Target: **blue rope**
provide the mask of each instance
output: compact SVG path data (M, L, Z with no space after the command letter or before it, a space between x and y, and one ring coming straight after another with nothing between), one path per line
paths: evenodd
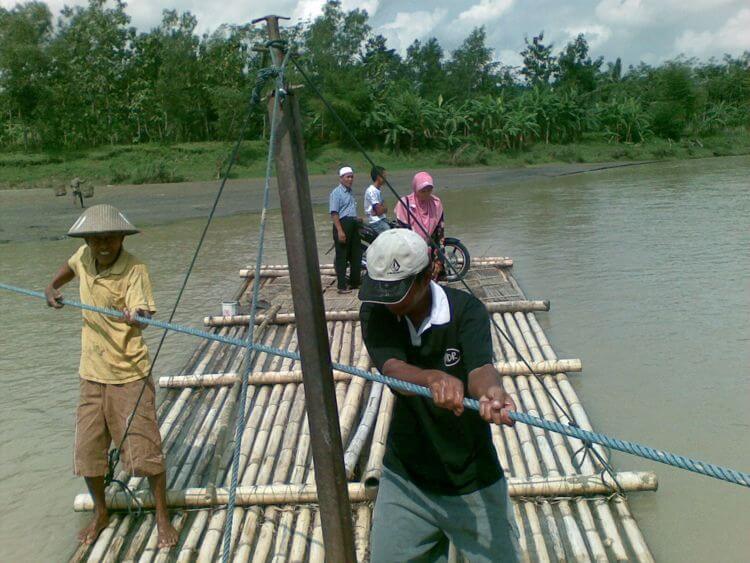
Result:
M231 551L233 514L236 501L236 490L238 485L239 471L239 461L242 436L244 432L246 421L245 411L249 376L253 361L258 352L254 349L255 327L255 320L259 296L261 263L263 259L267 212L269 204L270 182L275 148L277 115L283 90L283 72L288 56L288 50L276 74L276 86L270 126L269 147L267 158L262 211L259 232L259 242L255 268L254 286L252 296L246 351L245 363L241 377L241 385L238 410L238 416L235 432L235 442L232 461L232 469L226 519L224 525L222 561L226 563L229 559Z
M610 437L606 435L553 421L542 419L519 411L511 411L508 416L514 421L537 427L647 459L745 487L750 487L750 473L743 472L656 449L643 445ZM431 398L429 389L411 383L388 377L378 373L371 373L351 366L334 363L333 368L368 380L382 383L392 388ZM246 341L180 325L167 323L153 319L134 317L138 322L230 345L247 347ZM285 350L253 343L252 350L295 360L301 360L299 354ZM62 303L78 308L120 318L124 316L122 312L80 303L72 300L63 300ZM0 283L0 288L20 294L46 300L44 293ZM463 406L475 410L479 410L479 401L465 397Z

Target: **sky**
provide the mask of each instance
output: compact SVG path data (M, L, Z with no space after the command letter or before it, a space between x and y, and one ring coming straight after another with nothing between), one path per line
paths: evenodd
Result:
M620 56L625 66L639 63L658 64L681 54L703 60L728 53L736 56L750 49L750 2L745 0L520 0L342 0L344 10L358 8L367 10L373 31L387 37L389 46L403 53L411 42L436 37L447 54L458 46L475 26L485 25L488 45L494 50L495 59L512 66L521 64L519 53L523 48L525 39L544 31L546 41L552 41L557 51L581 32L586 36L593 56L602 56L609 62ZM325 0L224 0L218 3L210 0L130 0L126 9L136 27L144 32L159 24L163 8L191 12L198 17L198 32L210 32L223 23L244 23L269 13L290 16L295 20L314 17L320 13ZM87 0L47 0L55 16L63 5L84 5ZM0 0L0 5L8 8L16 4L16 0Z

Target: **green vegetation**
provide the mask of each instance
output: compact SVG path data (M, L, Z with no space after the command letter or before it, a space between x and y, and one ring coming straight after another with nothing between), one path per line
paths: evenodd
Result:
M199 143L165 145L148 144L53 152L11 153L0 155L0 188L53 188L67 185L73 177L79 176L94 185L154 183L184 181L205 181L217 179L218 168L232 148L229 142L205 142ZM450 151L441 149L404 152L374 149L370 155L389 170L436 169L449 166L475 166L480 165L518 167L541 165L551 163L586 163L694 158L750 154L750 133L743 128L699 140L685 139L677 142L654 138L645 143L610 143L589 135L573 144L538 143L518 151L492 151L477 145L465 145L463 150ZM308 169L310 174L333 174L342 163L352 164L363 176L370 167L356 150L342 148L334 143L308 150ZM232 178L262 177L265 172L266 143L262 141L245 141L231 173Z
M436 39L414 42L402 58L370 27L366 11L343 11L338 1L328 1L320 17L285 30L286 36L313 78L359 139L388 167L491 164L532 164L556 161L674 158L747 152L750 117L750 54L703 62L682 57L655 67L643 64L623 70L620 60L609 62L591 56L583 34L559 49L545 41L543 32L527 40L520 69L495 60L483 27L475 28L458 48L446 55ZM264 40L262 27L224 25L211 34L196 36L196 18L188 12L164 11L160 26L140 34L132 27L122 1L89 0L88 7L63 8L56 24L46 3L31 2L0 10L0 128L0 185L42 185L82 175L101 183L143 183L215 178L240 130L245 104L265 56L251 48ZM330 172L340 161L357 161L347 137L308 88L301 100L311 172ZM262 174L267 126L264 107L255 107L245 134L247 142L232 173L239 177ZM287 72L290 83L304 82L291 66Z

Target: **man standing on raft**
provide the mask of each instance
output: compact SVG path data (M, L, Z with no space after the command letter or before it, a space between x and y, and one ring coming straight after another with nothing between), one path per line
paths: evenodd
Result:
M94 516L90 524L79 533L79 541L91 545L108 524L109 516L105 501L105 476L108 471L108 451L110 442L121 448L120 457L129 475L147 476L155 499L159 547L176 546L178 535L170 522L167 509L165 463L156 416L154 384L150 379L150 359L142 334L143 325L134 320L134 316L149 317L156 311L148 271L145 265L123 248L123 237L139 232L120 211L108 204L92 206L82 214L68 232L68 236L84 238L85 243L58 271L45 291L48 305L55 308L63 307L59 289L75 277L79 278L81 303L120 310L126 318L113 318L90 311L83 311L82 348L80 367L80 394L76 417L74 474L84 477L94 503Z
M511 397L504 391L500 375L493 364L490 322L485 306L471 294L431 282L432 269L427 245L420 235L407 229L393 229L380 234L366 251L368 269L358 296L363 302L360 313L364 342L373 361L383 375L429 388L433 399L401 393L396 399L384 457L384 466L373 517L371 562L376 563L396 561L446 561L450 541L467 561L478 562L514 562L518 560L517 539L507 485L493 445L489 423L514 425L507 412L516 408ZM480 401L480 412L464 410L463 397L472 396Z
M337 279L337 290L341 295L359 287L361 268L361 247L356 200L352 192L354 177L353 168L344 165L339 171L339 183L332 191L329 198L329 209L333 225L333 239L335 250L335 259L334 263ZM350 269L349 284L346 277L347 263Z

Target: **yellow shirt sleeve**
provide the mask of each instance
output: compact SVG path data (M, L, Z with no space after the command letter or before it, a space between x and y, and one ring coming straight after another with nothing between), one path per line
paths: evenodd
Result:
M153 295L151 282L148 270L145 264L135 264L131 271L126 296L126 307L132 311L139 309L146 311L150 311L153 315L156 311L155 301Z
M82 260L83 254L87 249L87 245L83 244L68 260L68 265L73 271L77 277L80 277L80 269L82 266Z

